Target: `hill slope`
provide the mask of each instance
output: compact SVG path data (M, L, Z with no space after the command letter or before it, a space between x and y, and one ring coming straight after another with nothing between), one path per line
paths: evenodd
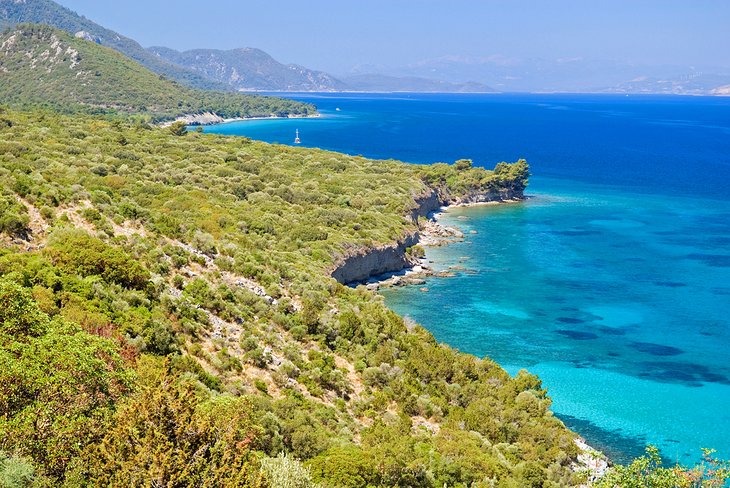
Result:
M216 89L223 90L227 89L227 85L215 82L189 70L166 61L150 53L135 41L83 17L51 0L0 0L0 28L20 23L32 23L49 25L65 31L73 35L80 32L86 33L90 38L103 45L116 50L122 53L153 71L192 87L203 89Z
M243 48L230 50L199 49L182 52L163 47L150 47L149 51L163 59L190 69L206 77L228 85L238 90L301 91L333 91L347 89L346 85L328 74L320 71L314 71L298 65L285 65L277 61L265 52L254 48Z
M184 114L212 112L224 117L238 117L268 115L306 114L315 111L313 106L283 99L190 89L163 78L114 50L51 27L28 24L21 24L0 35L0 96L5 104L18 107L48 106L64 112L113 113L144 114L156 120L173 118Z

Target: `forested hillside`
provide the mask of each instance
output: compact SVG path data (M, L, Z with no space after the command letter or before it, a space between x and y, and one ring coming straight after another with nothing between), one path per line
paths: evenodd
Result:
M31 24L21 24L0 35L0 98L5 104L20 108L44 107L67 113L82 112L100 114L135 114L151 120L171 119L181 115L211 112L223 117L267 116L272 114L282 116L315 113L314 106L289 100L224 92L193 90L163 78L114 50L51 27Z

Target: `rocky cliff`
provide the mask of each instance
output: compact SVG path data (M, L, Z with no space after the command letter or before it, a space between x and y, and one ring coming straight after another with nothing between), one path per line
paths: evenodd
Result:
M373 248L360 248L347 253L338 260L330 275L340 283L346 284L366 281L369 278L387 273L399 271L417 264L417 260L408 255L407 249L419 243L420 237L419 231L415 231L394 244L378 246ZM509 200L519 200L524 198L522 191L505 189L497 191L483 192L478 191L468 192L461 195L453 195L443 188L430 188L425 193L414 197L414 205L408 216L418 227L420 219L427 218L444 206L504 201Z
M367 248L359 249L341 258L330 275L341 283L345 284L364 281L373 276L377 276L390 272L398 271L414 265L415 263L407 254L407 248L411 247L418 243L419 237L418 232L413 232L394 244L380 246L373 248Z

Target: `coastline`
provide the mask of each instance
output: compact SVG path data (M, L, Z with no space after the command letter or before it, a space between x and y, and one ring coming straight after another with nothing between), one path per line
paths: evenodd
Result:
M502 200L457 202L442 206L426 215L422 222L418 224L417 244L427 249L449 245L456 242L462 242L466 237L464 231L456 226L444 224L438 220L451 209L458 208L466 208L520 203L530 198L531 197L513 198ZM430 265L434 262L425 255L413 261L412 265L401 270L374 276L362 282L349 284L359 286L364 285L368 290L377 293L380 289L405 286L423 286L419 289L426 294L429 290L426 286L426 278L434 277L447 278L455 276L455 272L459 271L458 267L450 267L446 270L436 271ZM570 466L576 473L585 473L586 481L578 488L587 488L606 474L612 464L609 458L601 451L593 447L578 432L572 431L576 435L574 442L580 452Z
M178 117L173 120L169 120L159 123L158 126L162 128L168 127L177 122L183 122L189 126L210 126L236 122L270 120L295 119L314 118L320 118L322 115L318 112L311 114L300 115L298 114L290 114L286 116L280 116L272 114L265 116L237 117L233 118L224 118L217 114L210 112L206 112L201 114L186 114Z
M426 253L416 264L399 272L372 277L365 285L367 289L377 293L382 288L389 288L405 286L423 286L419 289L424 293L428 293L426 278L450 278L456 276L455 272L460 270L457 266L452 266L442 271L435 271L430 265L435 262L429 259L427 249L449 245L456 242L462 242L466 237L464 230L452 225L446 225L438 220L451 209L460 208L467 208L521 203L530 198L530 196L519 198L493 201L471 202L459 202L443 206L427 215L423 222L419 226L419 240L417 244L426 248ZM577 431L572 431L576 436L573 441L580 452L570 467L577 473L585 473L587 481L578 488L588 488L605 475L612 464L610 459L601 451L593 447Z
M450 226L439 222L440 218L451 209L522 203L528 197L499 200L481 201L461 201L442 206L435 210L427 213L424 219L418 222L417 240L415 244L427 248L439 247L463 241L466 235L462 230L455 226ZM412 260L410 265L400 270L375 275L363 280L359 280L349 284L364 284L368 289L376 291L382 288L388 288L396 286L417 285L425 284L425 278L432 276L446 278L455 276L455 268L437 271L430 266L433 262L425 256ZM427 288L421 291L428 292Z
M314 114L300 115L292 114L285 116L278 116L274 115L264 116L242 117L234 118L224 118L221 122L217 122L209 125L217 125L234 122L251 121L269 120L292 119L319 118L323 116L318 112Z

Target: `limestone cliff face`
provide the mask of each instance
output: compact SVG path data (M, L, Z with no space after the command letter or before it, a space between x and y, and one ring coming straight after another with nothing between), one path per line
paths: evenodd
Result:
M391 272L396 272L412 266L418 263L407 255L406 249L419 243L419 233L415 231L396 243L370 248L363 248L352 251L340 257L331 271L331 276L341 283L345 284L365 281L369 278ZM507 190L488 192L480 192L476 191L457 196L452 195L440 188L429 188L422 194L414 197L414 205L408 215L413 223L418 225L419 219L426 218L444 206L510 200L523 199L523 191Z
M371 277L404 269L416 264L408 258L406 249L418 243L418 232L413 232L400 241L393 244L367 249L360 249L341 258L330 275L339 282L344 284L364 281Z
M442 188L429 188L427 192L414 198L414 207L410 214L411 219L415 223L421 218L426 218L443 207L454 205L463 205L476 203L495 202L510 200L520 200L524 198L523 191L510 189L506 189L484 192L486 191L472 191L459 195L454 195Z
M428 218L429 215L437 211L443 206L448 204L445 200L441 192L430 187L427 192L414 198L415 206L410 214L411 220L415 223L417 223L419 218Z

